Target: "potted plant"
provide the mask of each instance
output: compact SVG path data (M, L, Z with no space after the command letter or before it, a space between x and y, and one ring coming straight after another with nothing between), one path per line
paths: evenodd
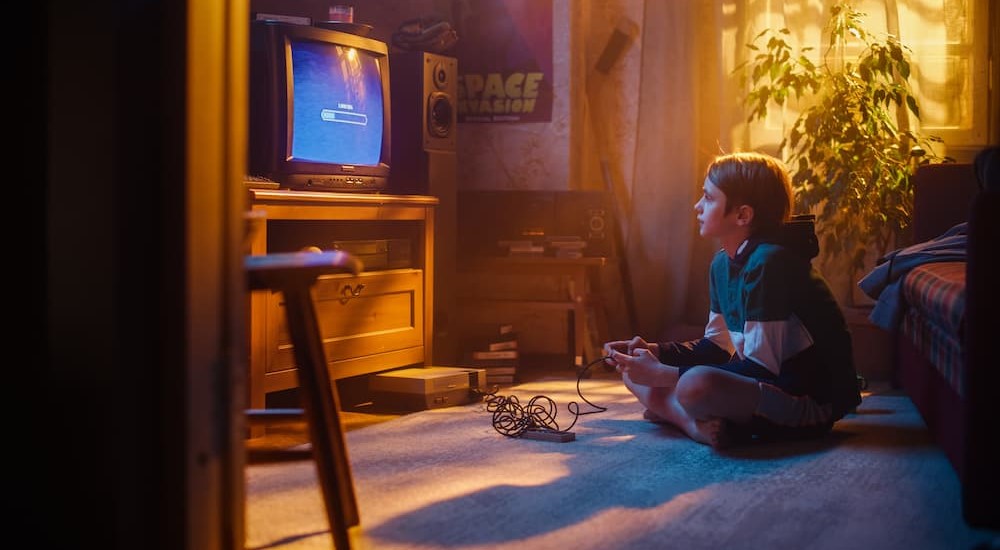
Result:
M736 69L749 91L743 102L749 107L748 122L764 118L773 104L782 107L794 97L804 107L778 146L791 173L798 209L816 214L823 271L847 274L845 304L854 305L854 285L870 257L882 257L887 251L906 245L913 200L911 175L919 164L948 160L935 154L931 145L942 140L910 128L910 114L918 122L921 111L908 83L910 72L909 49L891 34L881 38L864 28L863 15L848 3L832 5L830 18L823 32L829 41L817 64L808 58L809 46L795 51L786 39L790 37L789 29L764 30L747 47L757 54Z

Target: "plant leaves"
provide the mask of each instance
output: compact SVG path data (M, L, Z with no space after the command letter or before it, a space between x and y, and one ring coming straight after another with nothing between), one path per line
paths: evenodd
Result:
M847 2L836 2L824 29L829 44L816 64L805 55L812 47L794 48L788 29L762 31L747 48L753 60L739 66L741 75L750 75L750 87L743 100L751 121L764 118L770 105L784 106L792 94L806 105L791 122L780 123L787 129L779 147L792 179L797 209L818 214L817 233L824 244L824 256L839 257L854 270L863 264L865 251L882 249L890 242L897 242L900 229L908 226L912 206L912 187L910 176L914 165L948 160L933 153L931 142L942 143L939 137L925 135L908 127L898 128L902 108L919 119L920 109L908 83L912 68L906 54L908 50L895 36L880 38L864 29L864 14ZM910 150L918 145L927 151L922 157L912 157ZM766 36L766 52L757 47Z

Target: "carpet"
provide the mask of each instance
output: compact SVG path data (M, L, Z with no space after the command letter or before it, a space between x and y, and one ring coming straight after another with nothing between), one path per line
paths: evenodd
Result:
M965 549L997 547L998 532L968 528L961 518L958 477L939 448L933 445L917 410L905 395L894 391L867 396L857 411L839 422L828 437L813 441L753 444L721 452L694 442L672 427L642 420L642 408L616 379L581 380L580 389L586 400L608 410L580 417L573 429L577 440L563 443L510 438L495 432L484 403L423 411L346 433L361 520L359 547L370 549L672 549ZM331 542L312 461L251 466L247 472L246 548L331 548ZM573 421L566 404L575 400L582 411L595 410L578 397L576 380L550 379L515 386L502 392L524 401L544 393L559 406L557 420L563 428Z

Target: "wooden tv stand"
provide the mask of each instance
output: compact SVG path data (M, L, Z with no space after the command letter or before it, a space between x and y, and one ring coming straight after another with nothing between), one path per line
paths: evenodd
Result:
M295 251L314 246L324 250L353 247L366 266L360 275L339 274L320 277L313 290L321 335L332 380L422 363L432 356L433 260L434 211L439 199L429 196L248 189L251 213L265 219L250 236L250 255ZM252 291L249 308L250 371L248 381L248 407L265 409L267 394L299 386L280 292ZM389 244L389 251L381 252Z

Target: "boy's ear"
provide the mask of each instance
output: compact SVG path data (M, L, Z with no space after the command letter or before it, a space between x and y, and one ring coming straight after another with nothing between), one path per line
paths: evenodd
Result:
M744 204L737 207L737 224L745 226L751 225L755 213L752 206Z

